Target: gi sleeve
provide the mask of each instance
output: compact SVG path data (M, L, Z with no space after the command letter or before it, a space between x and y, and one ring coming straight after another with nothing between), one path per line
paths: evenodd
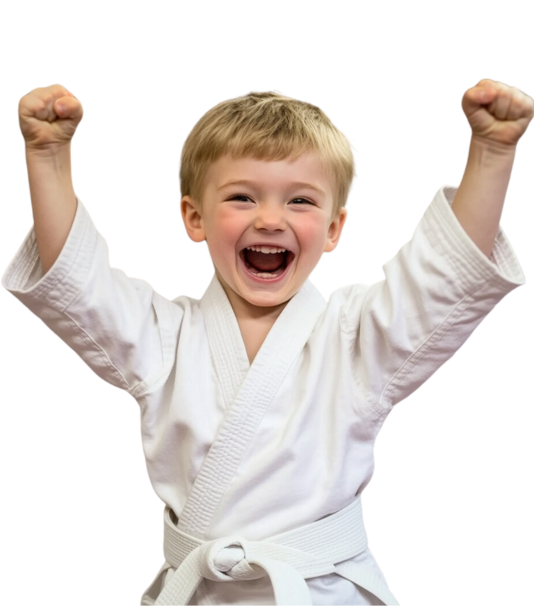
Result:
M179 306L157 294L147 282L126 276L124 272L110 267L108 248L105 240L99 233L81 201L78 197L75 218L64 247L53 266L43 275L33 226L2 276L2 285L26 306L79 355L99 377L137 397L170 370L183 311Z
M485 256L464 231L450 207L458 188L445 186L439 190L416 228L412 238L383 268L386 279L369 287L357 285L348 288L347 297L341 309L340 319L342 331L349 336L354 371L358 385L364 389L369 402L380 415L415 390L457 351L482 320L505 295L525 281L520 265L502 229L497 232L491 260Z

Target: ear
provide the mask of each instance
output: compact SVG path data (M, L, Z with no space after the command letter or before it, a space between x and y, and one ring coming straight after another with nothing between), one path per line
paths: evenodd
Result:
M188 194L181 199L181 212L186 231L191 239L196 242L201 242L206 239L204 227L204 222L201 214L197 208L198 205L195 202Z
M340 238L346 219L347 215L347 211L343 206L339 211L336 217L332 221L328 229L327 238L325 246L325 252L329 252L333 251L336 247Z

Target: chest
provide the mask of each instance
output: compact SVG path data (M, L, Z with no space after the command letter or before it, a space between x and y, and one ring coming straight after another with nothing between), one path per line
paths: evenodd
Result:
M251 365L266 338L274 323L275 320L258 323L257 321L249 320L238 320L239 327L245 348L247 352L248 360Z

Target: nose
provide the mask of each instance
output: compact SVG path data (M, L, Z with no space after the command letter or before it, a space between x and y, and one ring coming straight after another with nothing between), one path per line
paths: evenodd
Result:
M265 204L259 204L258 207L254 222L254 227L259 230L276 231L280 230L282 231L286 229L286 220L283 209L277 204L272 203L272 204L267 203Z

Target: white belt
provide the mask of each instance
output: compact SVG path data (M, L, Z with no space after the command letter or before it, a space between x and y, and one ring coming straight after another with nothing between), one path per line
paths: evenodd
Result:
M165 513L164 551L166 563L151 586L156 586L163 571L173 566L176 570L157 598L155 604L184 605L188 603L203 578L223 582L250 580L270 576L277 605L311 605L309 589L304 579L336 573L367 589L386 604L398 604L384 581L368 570L348 561L367 548L367 540L362 517L360 497L354 502L340 511L318 521L260 541L250 541L238 535L207 541L196 538L179 530L171 510L167 506Z

